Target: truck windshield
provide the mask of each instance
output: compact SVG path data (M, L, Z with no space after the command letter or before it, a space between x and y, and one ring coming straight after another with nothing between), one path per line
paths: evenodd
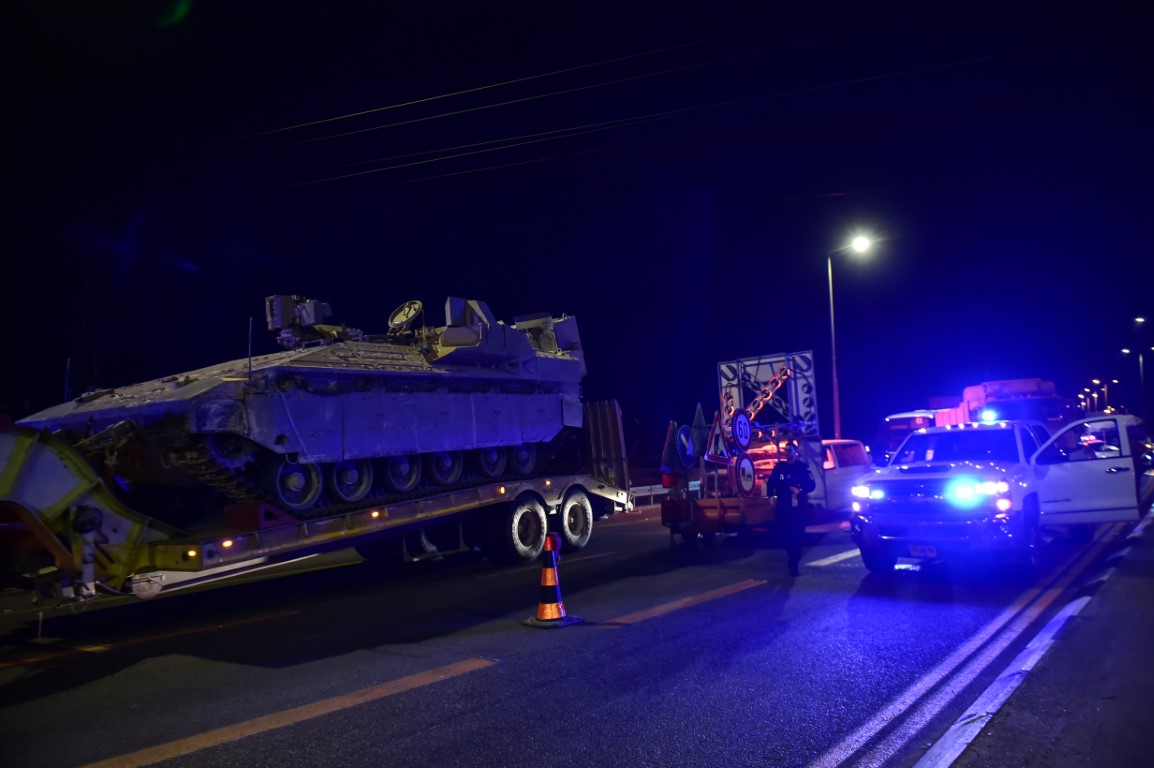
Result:
M1008 429L972 430L912 434L901 447L891 462L899 464L940 461L1019 461L1018 450L1014 432Z

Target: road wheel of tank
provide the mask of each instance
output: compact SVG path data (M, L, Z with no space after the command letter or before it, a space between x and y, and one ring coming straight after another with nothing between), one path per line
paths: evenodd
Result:
M422 475L422 467L418 457L402 455L387 457L381 460L383 465L383 481L389 491L397 493L407 493L413 491L419 485Z
M505 473L508 465L509 451L504 447L488 447L479 449L477 457L477 465L482 476L490 479L497 478Z
M531 562L539 557L544 547L546 532L546 516L544 506L532 495L525 495L493 514L491 519L488 540L483 550L487 558L498 564L515 564Z
M512 448L510 452L510 462L514 473L524 476L532 474L537 468L538 455L537 446L533 444L526 443Z
M439 485L446 486L456 483L461 479L463 472L463 461L462 454L458 451L439 451L427 455L427 470L433 481Z
M897 561L896 556L882 548L878 547L860 547L860 553L861 557L867 569L872 573L882 575L892 575Z
M567 496L561 505L559 521L559 531L562 541L562 549L566 552L571 552L583 549L589 541L593 524L593 509L591 501L583 491L574 491Z
M317 465L306 463L292 463L279 457L266 469L265 488L270 494L274 504L289 512L302 511L314 506L321 495L323 488L322 473Z
M365 459L355 459L334 463L328 469L327 486L337 501L343 503L352 503L360 500L367 496L373 485L373 468L371 462Z

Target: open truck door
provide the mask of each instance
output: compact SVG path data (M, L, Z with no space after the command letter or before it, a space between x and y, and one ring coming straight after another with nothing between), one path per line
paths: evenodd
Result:
M1140 519L1135 461L1128 438L1128 428L1138 425L1138 419L1131 415L1116 414L1083 418L1060 428L1031 458L1033 481L1036 488L1042 525L1090 524L1116 522L1134 522Z

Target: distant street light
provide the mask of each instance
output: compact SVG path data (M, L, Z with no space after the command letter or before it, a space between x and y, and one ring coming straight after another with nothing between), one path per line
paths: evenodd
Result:
M827 269L829 290L832 390L834 418L834 437L838 439L842 438L841 427L839 390L837 368L835 321L832 258L835 253L850 251L857 254L865 254L872 248L873 242L867 235L856 235L848 245L833 249L827 253Z
M1106 380L1095 379L1090 380L1097 386L1100 385L1104 398L1103 406L1105 410L1109 411L1109 384L1118 384L1119 380L1116 379Z
M1091 388L1084 387L1083 389L1087 396L1085 397L1092 398L1093 404L1093 408L1096 412L1097 408L1097 392L1090 389ZM1089 401L1087 401L1087 405L1089 405Z

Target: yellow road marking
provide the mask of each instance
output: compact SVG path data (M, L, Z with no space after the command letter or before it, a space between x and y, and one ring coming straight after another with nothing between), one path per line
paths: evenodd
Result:
M90 764L83 768L138 768L200 751L205 749L284 727L441 681L493 665L495 661L484 659L471 659L349 693L207 732L197 735Z
M747 580L694 596L677 600L607 621L601 625L611 628L629 625L669 613L673 611L699 604L765 584L765 580Z

